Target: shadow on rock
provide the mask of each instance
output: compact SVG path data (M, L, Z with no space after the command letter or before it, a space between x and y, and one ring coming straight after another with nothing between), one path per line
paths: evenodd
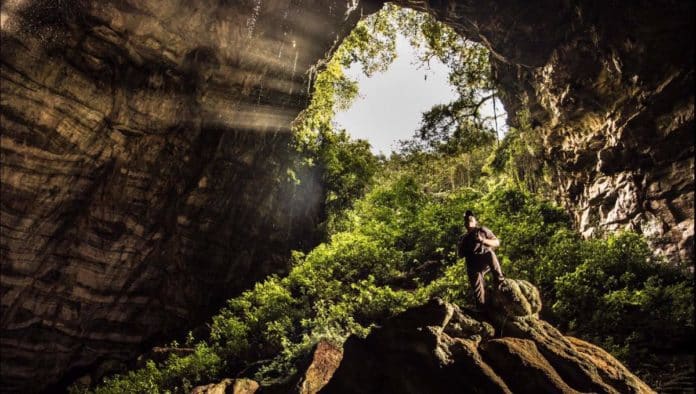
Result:
M330 381L320 392L325 393L447 393L454 391L480 393L573 393L584 392L607 393L651 393L655 392L603 349L578 339L565 336L537 315L542 307L538 289L527 281L507 279L498 290L492 290L485 313L467 310L437 298L420 307L413 308L386 321L382 327L374 329L365 339L350 337L344 345L344 357Z

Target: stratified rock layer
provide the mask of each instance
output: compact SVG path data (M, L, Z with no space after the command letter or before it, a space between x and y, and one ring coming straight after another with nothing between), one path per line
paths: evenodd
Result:
M1 303L2 389L33 392L83 368L100 369L135 356L142 343L184 329L206 317L223 300L271 272L284 270L288 249L311 243L323 193L314 173L300 174L303 183L297 188L287 181L289 124L306 104L316 64L327 56L363 13L374 11L382 2L271 0L224 1L138 0L3 1L1 13L2 62L0 66L1 177ZM559 196L574 214L579 228L587 235L602 229L633 228L654 238L655 245L671 258L693 259L693 2L537 2L500 0L496 1L401 1L397 3L433 13L463 34L490 47L503 101L511 115L525 103L532 108L533 123L542 129Z
M564 336L552 326L537 317L541 306L537 289L527 282L507 279L500 291L493 291L493 300L486 315L462 310L456 306L436 299L423 306L409 310L387 321L382 327L375 329L364 339L350 337L345 344L343 361L321 393L449 393L454 392L493 393L577 393L586 392L619 394L632 393L651 393L655 392L603 349L578 339Z
M322 1L193 1L73 1L27 1L3 3L1 84L2 238L2 390L33 392L64 377L67 371L90 369L133 358L144 342L173 336L208 318L225 300L270 274L286 270L290 250L312 245L324 195L316 173L299 173L302 183L297 187L286 172L293 160L289 132L291 122L308 101L308 72L358 20L361 10Z

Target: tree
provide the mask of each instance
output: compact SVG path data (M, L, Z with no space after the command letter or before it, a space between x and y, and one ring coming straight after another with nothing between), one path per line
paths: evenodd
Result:
M421 125L416 136L419 140L403 143L404 150L429 149L447 154L471 151L475 146L488 145L497 139L496 120L495 116L484 116L481 110L488 103L495 99L496 91L491 71L489 51L484 46L464 38L448 26L437 21L432 15L407 9L400 9L394 6L387 6L380 17L393 21L395 28L406 34L412 46L419 50L419 58L426 67L434 57L449 67L449 82L456 90L459 97L453 102L437 105L424 114Z
M352 140L344 130L336 131L332 121L337 110L348 108L358 95L357 82L347 77L344 70L355 63L359 63L366 75L385 70L396 56L396 31L386 24L386 19L375 17L368 17L357 25L327 61L317 66L322 70L316 74L312 98L308 107L298 116L293 125L293 146L299 154L295 167L309 167L318 166L321 172L322 182L326 191L325 205L327 214L326 224L330 225L342 211L350 207L353 201L361 196L376 170L377 158L371 154L369 142L362 140ZM289 170L291 177L295 175L295 170Z

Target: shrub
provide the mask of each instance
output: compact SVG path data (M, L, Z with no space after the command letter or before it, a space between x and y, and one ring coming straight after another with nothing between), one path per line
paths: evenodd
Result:
M188 393L197 385L208 382L217 377L222 366L222 361L218 354L210 347L204 343L199 343L192 354L183 357L172 354L163 364L158 366L151 360L147 362L145 367L126 374L105 379L104 384L93 390L97 394L148 393ZM80 391L76 389L72 389L73 393Z
M631 366L639 369L651 363L657 354L677 354L692 346L694 325L693 284L689 274L678 267L658 260L653 256L645 240L637 234L627 232L614 235L605 240L585 241L575 253L579 258L580 264L573 270L558 276L555 282L556 300L552 307L559 320L574 334L599 344L608 349Z

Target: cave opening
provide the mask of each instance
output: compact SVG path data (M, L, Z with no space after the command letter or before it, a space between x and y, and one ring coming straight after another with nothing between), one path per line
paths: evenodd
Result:
M318 339L362 338L389 317L437 296L459 306L468 303L465 267L455 251L463 212L472 207L504 242L500 253L505 272L538 285L544 300L540 315L574 335L602 345L658 390L680 385L680 371L693 371L693 360L681 350L693 346L693 278L681 272L682 264L693 266L693 45L684 45L685 32L693 31L693 5L688 2L625 4L595 2L579 3L492 1L473 7L462 1L395 2L424 12L390 20L358 22L364 15L378 13L382 1L208 0L187 3L176 0L141 1L27 0L2 3L1 121L2 131L2 382L5 390L30 391L60 389L71 380L93 387L107 370L122 370L124 363L146 353L152 343L202 325L175 347L194 351L110 380L112 391L186 390L242 372L270 386L297 370ZM337 111L358 93L343 67L354 61L375 72L393 60L393 31L429 28L419 55L441 57L455 67L457 96L430 109L412 137L391 157L380 156L333 124ZM371 47L370 22L387 35ZM326 55L343 51L345 59L333 63ZM620 390L637 382L628 371ZM483 46L467 47L460 37L470 37ZM489 96L493 114L477 104ZM596 391L593 383L582 382L579 391ZM462 52L475 61L460 63Z
M493 136L497 142L504 136L508 126L506 113L495 86L488 48L464 37L426 12L387 3L381 9L363 18L336 49L327 66L340 65L340 70L333 69L325 73L336 72L330 94L334 95L333 107L327 110L332 118L332 127L346 130L351 136L365 139L371 143L373 153L388 156L394 151L402 151L420 143L421 149L457 151L463 145L474 145L482 140L474 129ZM327 90L324 83L319 83L316 88Z
M405 21L426 20L431 24L435 23L416 11L386 4L381 10L367 17L368 21L362 22L369 28L371 41L380 40L385 41L382 51L393 51L392 56L380 55L387 59L380 69L367 75L358 59L343 71L348 79L357 82L357 97L348 104L350 108L339 108L335 115L335 128L345 128L352 137L366 139L371 143L373 153L387 155L399 150L399 142L418 137L416 132L423 123L425 114L437 105L448 105L450 109L461 93L454 84L461 83L462 66L454 64L475 59L454 59L456 53L450 49L448 54L436 53L430 45L441 45L443 38L425 37L426 29L416 30L414 24ZM482 105L482 117L495 117L489 127L496 130L496 139L501 139L507 128L505 112L500 101L486 100ZM451 44L460 47L475 44L459 39ZM481 55L488 56L487 49L480 47ZM377 25L388 31L379 33ZM447 29L441 23L437 29ZM479 96L484 96L488 93L483 90Z

